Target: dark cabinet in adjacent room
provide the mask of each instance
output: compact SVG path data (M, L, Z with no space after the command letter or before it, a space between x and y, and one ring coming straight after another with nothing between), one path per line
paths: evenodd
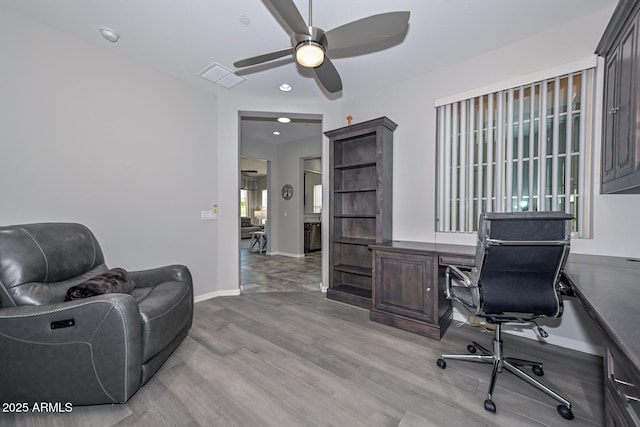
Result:
M638 35L640 0L621 0L614 13L596 50L597 54L604 57L605 62L602 148L601 177L601 193L640 193L640 76Z
M307 253L321 250L321 223L317 222L304 222L304 252Z

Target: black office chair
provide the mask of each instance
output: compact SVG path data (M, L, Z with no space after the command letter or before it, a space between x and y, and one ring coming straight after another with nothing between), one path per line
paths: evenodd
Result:
M475 342L466 347L471 354L459 355L443 354L437 362L439 368L446 369L446 359L491 363L493 370L487 397L483 407L488 411L495 413L497 408L492 398L498 374L502 372L503 368L562 403L556 408L564 419L573 419L570 402L522 370L517 366L529 366L538 377L543 375L542 363L503 356L501 331L503 323L534 323L537 317L558 317L562 315L562 285L559 279L570 249L570 227L571 215L558 212L515 212L511 213L483 213L480 218L475 263L475 267L469 272L455 266L449 266L446 270L446 298L460 302L470 311L494 326L493 352ZM539 333L543 338L549 335L536 324ZM479 349L481 354L475 354Z

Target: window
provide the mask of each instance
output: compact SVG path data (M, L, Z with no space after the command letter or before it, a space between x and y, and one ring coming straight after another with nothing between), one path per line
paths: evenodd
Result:
M540 211L564 211L574 215L573 230L575 237L588 237L589 231L591 175L590 171L594 81L593 68L446 104L437 105L438 182L437 230L441 232L476 232L479 215L483 212Z
M248 213L248 203L247 190L241 188L240 193L240 205L241 203L240 209L240 213L241 217L245 217L249 216Z
M268 219L268 214L267 216L268 210L267 211L268 203L268 191L267 189L263 189L261 193L261 212L260 223L261 225L265 225Z
M319 184L313 186L313 213L321 213L322 207L322 186L323 185Z

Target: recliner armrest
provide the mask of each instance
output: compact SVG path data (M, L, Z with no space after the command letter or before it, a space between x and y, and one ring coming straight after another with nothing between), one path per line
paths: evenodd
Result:
M129 276L135 283L137 288L141 288L153 286L163 282L174 281L185 282L193 289L191 273L186 266L177 264L144 270L134 271L129 271Z
M0 401L28 402L37 401L62 401L80 405L84 404L125 402L139 388L142 357L141 321L137 303L129 294L108 294L75 301L39 306L22 306L0 309L0 356L3 366L0 370Z

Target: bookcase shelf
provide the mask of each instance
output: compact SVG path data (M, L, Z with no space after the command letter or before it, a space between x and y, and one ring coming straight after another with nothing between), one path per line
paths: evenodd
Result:
M384 116L373 120L329 131L325 133L330 140L330 198L331 202L329 220L329 288L327 294L328 298L367 308L371 308L372 270L372 260L369 246L391 240L393 137L393 132L397 126L394 122Z

